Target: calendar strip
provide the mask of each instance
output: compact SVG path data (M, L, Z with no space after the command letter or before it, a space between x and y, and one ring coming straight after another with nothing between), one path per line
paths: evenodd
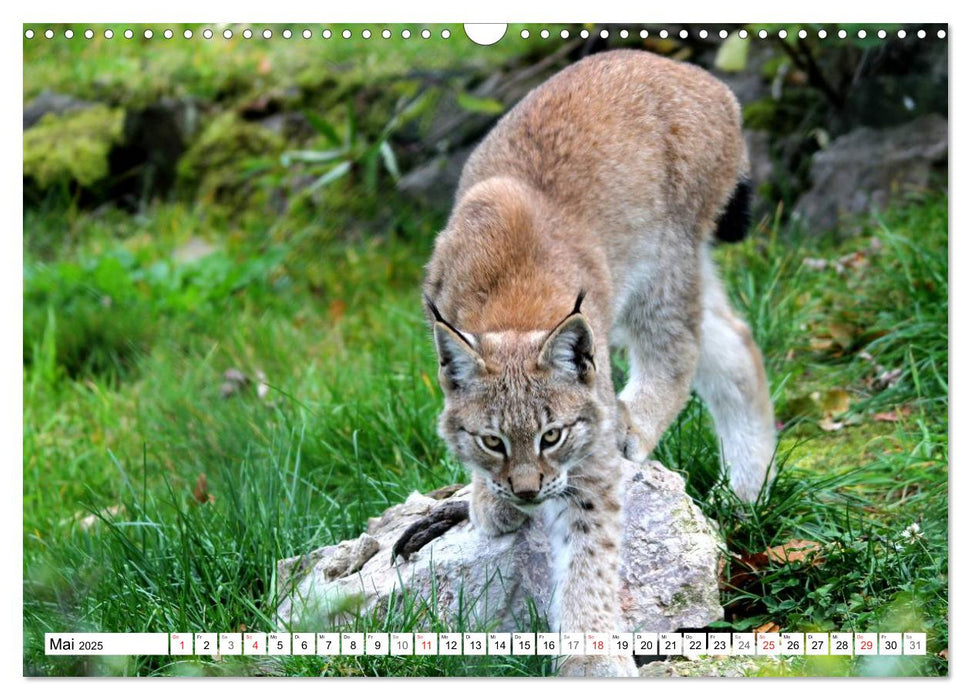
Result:
M259 656L263 655L376 656L446 655L479 656L639 655L644 656L764 656L769 657L815 655L846 656L886 655L926 655L926 634L911 632L837 632L713 633L695 632L573 633L492 632L488 633L365 632L323 633L250 632L242 633L186 633L49 633L45 635L46 655L88 655Z

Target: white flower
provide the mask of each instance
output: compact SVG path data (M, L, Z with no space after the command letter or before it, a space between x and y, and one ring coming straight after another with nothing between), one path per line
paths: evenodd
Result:
M908 526L904 531L900 533L900 539L911 544L915 543L919 539L924 538L919 523L915 522Z

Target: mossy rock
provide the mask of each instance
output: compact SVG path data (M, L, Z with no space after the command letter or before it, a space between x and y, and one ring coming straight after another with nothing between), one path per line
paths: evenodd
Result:
M639 676L644 677L660 678L667 677L742 677L765 676L787 676L792 675L790 658L762 657L715 656L689 659L682 657L672 657L668 660L649 663L639 668Z
M124 121L124 110L95 105L87 109L60 115L47 114L33 127L23 133L23 175L43 191L58 185L75 185L89 189L107 178L110 172L109 155L111 149L123 139Z
M257 174L278 167L279 157L286 145L284 139L278 134L257 124L245 121L234 113L226 113L215 118L204 130L180 160L177 169L178 189L188 195L196 194L202 200L232 205L247 203L254 190L254 178Z

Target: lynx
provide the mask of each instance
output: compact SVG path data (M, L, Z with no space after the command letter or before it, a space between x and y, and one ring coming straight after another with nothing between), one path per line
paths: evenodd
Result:
M554 560L553 624L562 631L618 631L618 570L622 522L619 471L622 459L643 462L695 389L713 416L729 481L741 500L754 501L771 472L775 442L774 419L761 357L748 328L732 311L708 251L713 238L740 238L747 224L748 166L737 101L727 87L699 68L638 51L616 51L585 57L531 92L499 122L469 158L458 185L456 203L427 268L424 294L440 363L439 380L446 398L438 432L473 476L469 518L489 536L513 531L532 517L548 529ZM560 671L567 675L636 675L631 657L567 656ZM617 397L611 382L610 345L627 351L630 380Z

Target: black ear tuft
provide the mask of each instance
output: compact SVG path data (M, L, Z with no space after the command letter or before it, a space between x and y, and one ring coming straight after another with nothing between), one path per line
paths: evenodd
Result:
M435 321L442 323L446 323L436 306L426 294L423 298L430 311L432 312Z
M444 391L448 393L462 389L485 371L485 364L478 352L468 338L443 321L435 322L434 335L440 364L439 379Z
M434 303L430 299L427 295L423 298L430 309L437 324L442 324L460 339L474 351L477 352L473 343L460 331L447 321L443 317Z
M575 312L569 316L550 333L541 350L539 362L540 366L546 367L573 377L586 384L592 385L595 377L594 346L593 332L583 315Z
M571 315L580 313L580 309L586 295L586 290L581 289L579 293L573 310L571 313Z

